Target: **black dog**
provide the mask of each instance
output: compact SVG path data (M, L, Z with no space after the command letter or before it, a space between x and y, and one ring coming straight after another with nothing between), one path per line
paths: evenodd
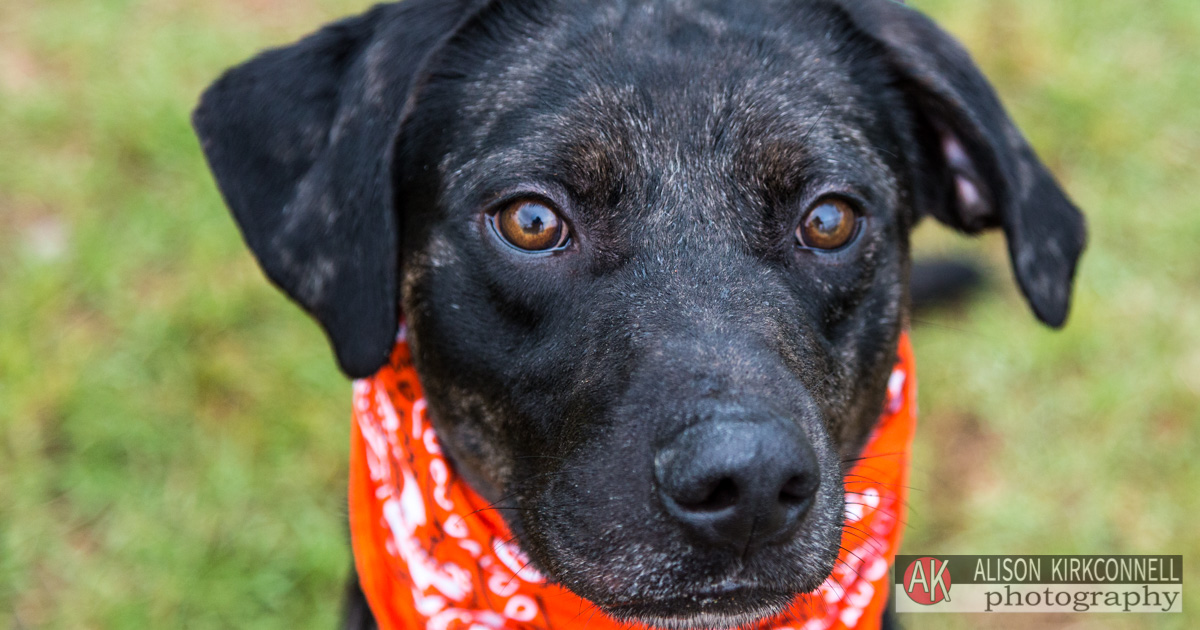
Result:
M603 0L408 0L338 22L291 46L270 51L227 73L206 92L194 120L216 180L267 276L321 323L346 374L365 377L384 364L404 314L434 425L454 468L484 497L507 507L505 518L540 571L615 616L659 625L729 627L770 615L829 576L837 555L843 514L842 462L855 457L879 414L899 335L908 323L909 230L925 212L967 233L1003 227L1017 280L1038 318L1054 327L1065 322L1074 270L1085 241L1084 221L1008 118L993 91L962 49L925 17L890 0ZM703 604L715 590L736 594L736 603Z

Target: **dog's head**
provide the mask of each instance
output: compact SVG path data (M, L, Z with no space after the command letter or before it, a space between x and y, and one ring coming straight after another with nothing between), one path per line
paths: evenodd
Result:
M1003 227L1018 282L1039 318L1056 327L1065 321L1075 263L1084 245L1084 221L1005 114L989 85L959 46L920 14L887 0L589 2L408 0L335 24L289 47L268 52L224 75L207 93L194 119L219 186L267 275L321 323L347 375L368 376L387 359L403 312L437 432L458 472L499 508L540 570L615 616L672 626L733 625L769 615L822 582L835 563L841 535L843 464L856 456L879 413L907 308L908 231L924 213L967 232Z

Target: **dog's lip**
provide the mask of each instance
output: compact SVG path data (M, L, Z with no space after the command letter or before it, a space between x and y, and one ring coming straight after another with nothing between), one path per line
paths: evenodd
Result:
M715 586L689 591L683 594L658 598L645 598L621 601L599 606L614 617L629 620L638 620L660 627L689 627L695 623L710 623L714 616L739 620L733 625L742 625L776 616L795 600L798 594L739 582L726 582Z

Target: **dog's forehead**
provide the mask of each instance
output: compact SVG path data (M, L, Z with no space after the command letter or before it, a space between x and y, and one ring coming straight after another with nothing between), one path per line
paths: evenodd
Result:
M486 38L474 34L461 38L454 58L468 77L460 82L456 121L440 165L447 190L496 189L496 177L518 181L554 179L579 196L666 194L693 211L730 206L730 197L756 199L795 189L802 179L832 179L872 187L890 179L878 146L865 136L878 121L865 89L855 83L850 62L870 51L852 51L835 16L812 11L802 19L753 3L666 1L634 3L604 2L551 6L544 13L487 15ZM647 197L641 207L663 207Z

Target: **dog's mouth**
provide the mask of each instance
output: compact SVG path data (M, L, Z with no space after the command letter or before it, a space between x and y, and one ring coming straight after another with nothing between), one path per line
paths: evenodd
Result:
M612 479L610 457L589 450L585 459L559 470L545 487L518 496L526 501L520 510L507 516L522 536L525 550L549 578L590 602L609 618L667 630L744 628L779 616L825 581L837 561L842 522L843 494L836 465L829 465L828 449L821 449L823 459L800 447L771 450L791 437L735 422L732 428L703 443L723 445L714 454L706 451L692 457L656 458L653 466L680 467L681 480L644 468L639 476L623 468L618 479ZM804 494L804 501L793 501L791 480L802 477L809 482L795 492ZM797 473L791 463L811 461L811 466ZM615 514L610 506L623 506Z
M796 600L797 594L736 583L727 583L717 587L704 589L682 596L626 602L608 606L599 605L608 615L620 621L636 622L647 626L669 630L718 629L744 627L782 614Z

